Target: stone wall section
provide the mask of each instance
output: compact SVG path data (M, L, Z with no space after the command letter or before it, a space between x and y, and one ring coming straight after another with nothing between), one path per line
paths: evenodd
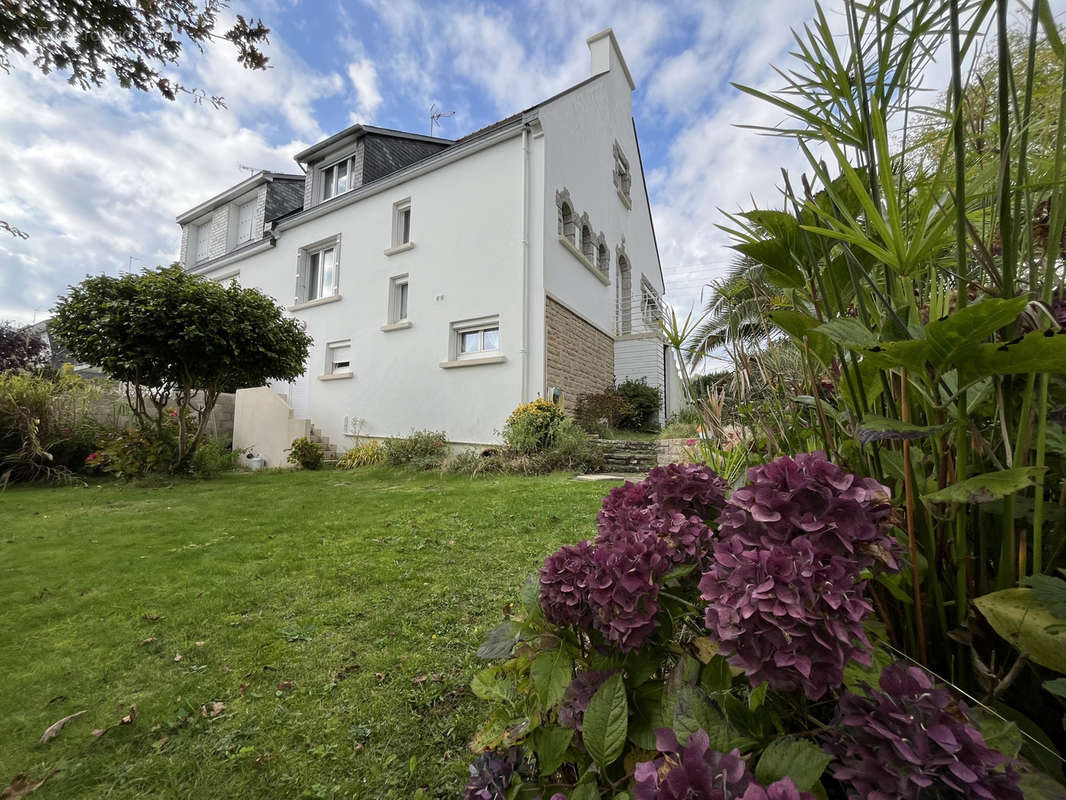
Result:
M208 259L212 259L220 257L226 253L229 230L229 216L230 206L227 204L215 210L211 220Z
M546 297L546 385L564 390L564 409L572 414L578 396L585 393L600 392L614 384L614 343L612 338L550 297Z

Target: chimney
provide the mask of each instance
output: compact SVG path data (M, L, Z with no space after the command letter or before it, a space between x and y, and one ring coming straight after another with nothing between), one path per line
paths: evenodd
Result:
M590 75L595 76L614 69L621 69L629 85L631 90L635 90L635 85L615 37L611 28L607 29L588 38L587 42L590 52L591 71Z

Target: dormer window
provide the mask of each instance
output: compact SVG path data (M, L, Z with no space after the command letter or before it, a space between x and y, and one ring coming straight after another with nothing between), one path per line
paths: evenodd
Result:
M352 154L322 169L322 201L356 188L355 172L356 163L356 156Z

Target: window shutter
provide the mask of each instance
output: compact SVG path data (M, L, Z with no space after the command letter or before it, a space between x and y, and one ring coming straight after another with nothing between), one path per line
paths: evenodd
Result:
M340 236L338 235L336 242L334 246L332 255L333 259L332 284L330 294L336 296L339 292L340 251Z
M298 304L306 300L308 296L306 259L303 251L298 251L297 258L296 283L296 295L294 300L294 304Z

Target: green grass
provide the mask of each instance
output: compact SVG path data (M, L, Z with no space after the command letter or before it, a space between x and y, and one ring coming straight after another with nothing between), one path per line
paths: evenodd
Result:
M548 551L593 534L595 514L607 484L572 482L564 476L481 479L376 471L231 475L209 482L146 489L113 484L83 488L11 488L0 495L0 790L19 772L36 779L58 770L33 798L406 798L422 787L433 797L456 797L465 781L468 741L485 709L466 687L478 664L473 651ZM87 710L44 745L38 740L50 723L77 711ZM225 703L218 716L205 717L200 707ZM131 724L118 725L133 704L138 714Z

